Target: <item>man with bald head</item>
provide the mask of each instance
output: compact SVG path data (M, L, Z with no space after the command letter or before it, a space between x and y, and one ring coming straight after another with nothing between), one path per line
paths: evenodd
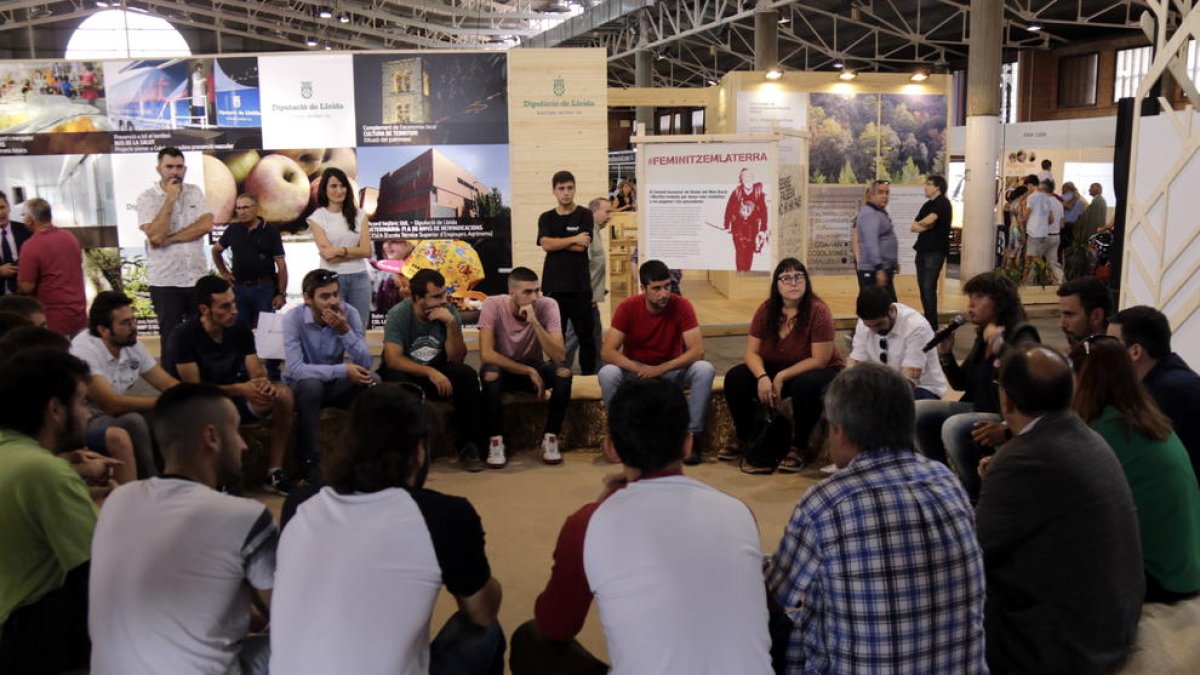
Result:
M1144 591L1140 536L1132 497L1120 463L1107 443L1069 409L1072 401L1072 372L1065 358L1046 347L1030 346L1009 352L999 370L1001 412L1014 435L980 471L984 480L976 513L977 534L983 551L988 594L985 616L987 655L991 672L1106 672L1125 657L1134 642Z

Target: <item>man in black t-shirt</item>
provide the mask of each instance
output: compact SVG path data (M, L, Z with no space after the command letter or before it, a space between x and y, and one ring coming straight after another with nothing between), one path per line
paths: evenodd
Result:
M277 228L265 222L258 214L258 203L253 195L241 194L235 201L235 221L229 224L211 250L212 259L221 276L233 286L238 311L242 321L252 328L257 327L259 313L278 310L285 304L288 277L281 237ZM232 254L232 274L226 265L222 254L228 248Z
M593 220L591 211L574 203L576 186L574 176L568 171L559 171L552 177L552 185L557 204L555 208L544 213L539 217L537 243L546 253L542 276L543 292L558 303L564 336L569 322L579 339L580 363L583 374L590 375L596 372L596 345L593 337L592 294L589 269L588 250L593 234Z
M941 175L929 175L923 189L927 200L920 209L911 228L913 232L919 233L914 249L916 253L915 265L919 290L924 314L930 325L936 329L938 325L937 294L939 275L949 253L952 218L952 206L946 195L947 183Z
M266 487L285 495L291 488L291 483L282 470L284 455L293 420L293 397L289 387L271 384L256 353L254 336L249 326L239 321L235 295L228 282L218 276L204 276L194 286L200 315L181 324L171 335L170 361L163 365L182 382L202 382L216 385L232 399L239 412L243 423L269 419L270 429L268 473Z

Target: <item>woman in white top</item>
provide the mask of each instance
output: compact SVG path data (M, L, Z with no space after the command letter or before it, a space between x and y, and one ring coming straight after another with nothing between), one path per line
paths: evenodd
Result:
M338 272L340 298L357 311L365 329L370 327L370 304L371 286L366 259L372 254L368 222L365 213L357 208L353 196L349 194L350 183L345 173L338 168L328 168L323 172L318 188L318 209L306 220L321 257L321 268Z

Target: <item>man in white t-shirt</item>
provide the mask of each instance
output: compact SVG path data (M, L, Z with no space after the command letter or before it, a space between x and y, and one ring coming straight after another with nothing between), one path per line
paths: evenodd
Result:
M93 414L88 426L89 444L93 442L92 436L114 426L124 429L132 441L139 479L156 474L150 431L144 415L154 408L156 397L129 394L130 387L140 378L162 393L179 383L167 373L138 341L136 320L132 306L133 300L120 292L105 291L97 294L89 311L89 329L76 335L71 344L71 353L89 365L91 376L88 382L88 396Z
M1062 277L1062 267L1057 257L1060 240L1060 232L1064 216L1064 212L1061 202L1054 194L1055 185L1052 180L1044 180L1040 183L1039 190L1028 197L1026 207L1028 211L1027 230L1029 238L1026 251L1028 257L1042 257L1051 268L1057 280Z
M572 372L564 362L565 351L558 306L554 300L542 296L537 274L527 267L516 267L508 276L508 294L488 297L483 303L479 323L482 392L485 422L490 439L486 462L490 468L502 468L507 462L502 428L502 396L505 391L522 391L534 393L540 401L546 388L552 390L542 445L543 461L548 464L559 464L562 460L558 445L558 438L571 396Z
M688 432L688 407L681 388L660 378L630 379L618 389L609 406L605 456L625 465L622 473L606 478L607 492L566 519L557 541L551 578L535 605L535 618L513 633L511 669L514 675L562 673L589 675L608 672L608 667L573 640L584 624L593 596L598 603L613 673L661 673L767 675L772 672L760 539L752 512L743 502L682 474L682 459L693 451L693 438Z
M104 503L93 536L89 591L89 630L93 642L91 672L127 675L169 673L176 675L266 673L269 644L265 636L248 637L252 601L265 613L269 610L278 532L268 508L256 501L221 493L214 488L241 475L241 454L247 447L238 432L239 415L233 403L214 385L188 383L174 388L158 399L153 428L167 465L161 476L120 486Z
M202 191L196 185L182 183L187 171L183 153L175 147L166 147L158 152L157 171L161 178L137 198L136 207L141 230L146 234L146 276L163 346L169 344L170 333L187 317L195 314L196 305L191 293L198 278L208 273L205 238L212 229L213 217Z
M923 347L935 337L933 329L915 309L901 303L893 303L889 295L876 287L867 287L861 291L857 300L857 315L859 319L854 332L852 350L847 360L847 367L863 362L880 363L900 372L911 385L915 400L940 399L948 389L948 384L939 362L936 350L923 351Z

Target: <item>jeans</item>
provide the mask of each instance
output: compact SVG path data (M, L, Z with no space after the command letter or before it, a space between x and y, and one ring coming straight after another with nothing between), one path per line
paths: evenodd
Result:
M156 476L158 472L155 461L152 437L147 420L141 413L131 412L116 416L100 414L93 416L87 426L87 431L103 430L113 426L123 429L129 434L132 444L137 467L137 478L142 479Z
M272 302L276 292L276 282L272 280L262 280L248 284L235 284L233 289L239 316L241 320L252 328L257 328L258 317L261 312L274 312Z
M513 633L510 669L513 675L558 675L562 674L581 675L603 675L609 671L609 667L589 652L576 640L565 642L549 640L535 622L531 620L523 624Z
M502 396L505 391L518 391L535 393L532 381L528 376L511 373L493 365L484 365L481 370L482 390L485 426L488 436L503 436L502 411ZM561 431L562 425L571 399L572 377L567 366L543 362L536 366L545 388L551 388L547 419L544 433L558 435ZM499 376L492 382L487 379L492 372ZM565 376L558 373L560 368L568 370Z
M687 367L666 372L661 377L689 391L688 401L689 415L689 431L696 437L704 430L704 421L707 408L711 396L715 369L709 362L701 360L693 363ZM637 374L608 363L599 370L598 378L604 403L607 409L620 385L627 380L637 378Z
M876 271L872 270L857 270L857 274L860 290L872 286L878 285L876 278ZM893 303L898 302L894 286L894 270L885 270L887 279L884 287L887 291Z
M808 449L808 440L822 413L822 393L841 369L827 367L802 373L786 381L782 393L783 398L790 399L792 411L792 445L803 452ZM745 363L734 366L726 373L724 393L739 443L744 447L754 430L753 426L755 409L760 404L757 394L758 381ZM777 371L768 368L766 373L773 378Z
M461 612L457 612L447 620L430 645L430 675L503 675L506 643L501 626L496 621L487 627L478 626L468 621Z
M318 461L320 456L317 446L318 427L322 408L327 407L347 409L364 387L344 378L327 381L307 377L296 382L292 386L297 424L296 445L297 458L304 464L310 467Z
M269 671L270 651L269 635L252 635L241 640L238 658L242 675L268 675Z
M929 458L946 463L957 473L972 503L978 499L981 481L978 475L978 467L981 457L992 454L993 449L980 446L971 437L971 431L977 422L997 422L1002 420L999 414L976 412L972 403L948 401L922 400L916 402L916 445L919 452Z
M194 289L190 287L149 286L151 301L155 312L158 326L162 356L159 361L167 361L165 353L169 344L169 338L174 329L186 319L195 316L197 309L194 299Z
M478 448L482 448L486 439L484 425L480 424L479 414L481 393L478 377L475 370L469 365L451 363L447 361L437 365L429 364L449 379L452 387L451 401L454 407L454 427L457 433L460 452L465 449L466 443L474 443ZM420 387L429 399L443 401L448 399L441 396L430 379L426 377L414 376L395 370L382 369L381 374L385 382L406 382Z
M86 562L69 571L62 586L46 594L37 600L13 610L0 628L0 674L39 674L81 670L86 671L90 660L91 646L88 630L88 574L91 566Z
M1060 234L1051 234L1046 237L1036 238L1030 238L1027 243L1026 254L1027 258L1042 257L1050 268L1057 281L1062 279L1063 268L1058 259L1058 251L1060 243Z
M596 357L591 365L593 372L597 371L601 365L599 354L602 343L602 324L598 306L592 304L593 338L596 349ZM567 323L565 327L565 336L566 364L569 369L574 362L576 351L580 344L573 324ZM580 367L582 371L584 366L581 355Z
M369 330L371 326L371 284L369 274L365 271L357 273L339 274L338 277L340 298L346 303L354 307L359 314L364 330Z
M947 254L940 252L917 251L915 261L917 280L924 315L931 326L936 330L938 323L937 296L939 276Z
M594 341L593 311L591 290L585 292L569 293L552 293L548 295L558 304L564 335L569 322L574 328L579 344L580 364L581 372L585 375L595 374L598 358L597 345Z

